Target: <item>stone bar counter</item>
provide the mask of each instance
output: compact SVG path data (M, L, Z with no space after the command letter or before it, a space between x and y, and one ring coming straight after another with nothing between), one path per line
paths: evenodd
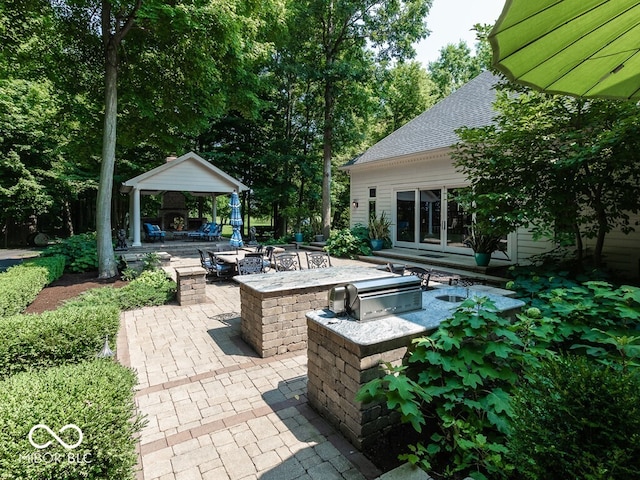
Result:
M497 295L476 292L462 287L446 287L423 292L423 310L392 315L366 322L360 322L348 316L337 316L327 309L307 312L308 342L308 399L311 406L336 427L359 449L373 444L380 435L400 421L398 415L388 411L382 402L364 404L355 401L356 392L371 379L383 377L384 373L380 368L381 362L389 362L395 365L400 365L413 338L424 336L436 329L443 320L449 317L466 296L489 296L503 316L513 316L525 305L522 301Z
M241 330L243 339L254 348L261 358L307 348L307 331L306 312L328 307L328 291L337 285L365 280L388 277L394 274L371 267L355 266L342 266L317 269L311 269L240 276L233 277L240 285L241 311Z

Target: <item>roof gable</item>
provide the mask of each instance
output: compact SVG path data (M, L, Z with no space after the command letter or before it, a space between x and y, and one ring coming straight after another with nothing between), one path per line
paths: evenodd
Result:
M126 193L135 187L141 190L158 191L184 191L198 193L229 193L234 190L241 191L250 190L247 186L205 160L194 152L190 152L122 183L121 191Z
M496 97L494 86L498 83L499 78L487 70L464 85L429 109L407 123L371 147L349 164L355 165L429 151L452 146L460 140L454 131L464 126L472 128L484 126L492 124L496 112L492 105Z

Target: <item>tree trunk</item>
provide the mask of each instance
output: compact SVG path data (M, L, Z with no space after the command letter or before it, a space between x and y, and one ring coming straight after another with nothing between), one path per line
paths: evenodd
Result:
M332 163L332 147L333 125L333 109L334 105L333 88L333 82L328 78L325 85L324 102L323 156L323 171L322 194L322 232L325 238L329 238L331 226L331 185Z
M96 214L97 243L99 270L99 278L111 278L117 275L117 267L112 242L111 205L115 160L117 112L117 47L112 39L108 39L105 46L105 110L103 138L101 171L97 197Z

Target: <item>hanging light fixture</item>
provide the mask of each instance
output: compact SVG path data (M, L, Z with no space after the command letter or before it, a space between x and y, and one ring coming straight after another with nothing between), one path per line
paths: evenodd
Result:
M110 349L108 341L108 336L109 335L105 336L105 341L103 346L101 350L97 355L98 358L110 358L114 356L114 352Z

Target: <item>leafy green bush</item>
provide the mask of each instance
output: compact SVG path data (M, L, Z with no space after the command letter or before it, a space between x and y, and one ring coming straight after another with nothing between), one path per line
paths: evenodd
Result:
M41 254L41 256L63 255L66 260L66 270L72 272L83 272L96 270L98 267L97 242L95 233L87 233L72 236L46 248Z
M75 365L69 365L16 375L0 382L0 423L4 426L0 431L0 479L46 479L67 480L84 478L89 479L135 479L134 468L136 464L135 436L144 426L143 419L137 414L133 400L133 388L137 380L133 371L108 360L95 360ZM39 445L52 441L45 449L36 449L29 441L30 429L41 424L46 425L68 444L75 444L79 439L79 433L70 428L62 433L61 428L72 423L82 431L82 440L79 446L71 450L66 449L42 429L34 430L31 438Z
M163 270L148 270L143 272L123 288L114 288L110 286L93 289L85 292L78 297L69 301L65 305L72 306L95 305L103 305L107 304L114 305L123 310L146 307L144 306L162 305L175 298L176 284L169 278Z
M355 258L361 255L371 255L372 251L369 243L367 227L361 226L356 226L352 229L342 229L337 231L333 231L327 240L324 249L333 256L340 257Z
M10 268L6 272L0 273L0 317L14 315L23 311L37 296L40 291L48 284L60 277L63 273L65 260L61 255L48 258L36 258Z
M427 470L432 468L449 478L461 473L477 479L506 478L511 468L504 456L506 452L505 442L509 429L511 411L509 403L509 393L523 367L537 362L536 354L544 354L544 348L534 347L537 343L534 338L545 336L538 328L544 319L533 319L523 315L515 322L498 314L493 303L485 297L466 299L449 319L442 322L438 330L427 337L416 339L408 359L408 365L391 369L385 377L371 381L358 393L357 400L367 402L384 395L388 408L398 410L405 422L410 422L416 431L421 432L424 426L427 430L424 441L412 447L412 453L403 457Z
M624 480L637 477L640 467L640 377L638 371L616 371L609 366L604 366L586 358L564 357L554 361L545 362L542 367L531 372L531 380L516 391L513 403L512 431L508 444L510 455L518 470L518 478L525 478L533 480L555 478L559 479Z
M428 337L415 340L406 365L395 368L387 365L388 375L364 385L356 399L365 402L381 397L387 400L387 408L396 410L419 432L426 430L423 442L408 447L412 451L403 458L428 469L433 468L449 479L461 474L478 479L508 478L513 466L507 454L506 442L510 430L512 415L510 398L514 388L543 361L561 352L578 352L619 371L640 366L640 337L637 327L640 323L640 289L628 286L615 288L603 282L588 282L581 286L538 291L534 296L539 302L511 320L499 316L487 299L471 299L466 301Z
M119 327L119 309L113 305L104 304L84 307L67 306L54 310L35 315L17 315L0 319L0 357L0 379L16 373L35 368L42 368L82 361L94 357L104 342L105 334L114 339Z

